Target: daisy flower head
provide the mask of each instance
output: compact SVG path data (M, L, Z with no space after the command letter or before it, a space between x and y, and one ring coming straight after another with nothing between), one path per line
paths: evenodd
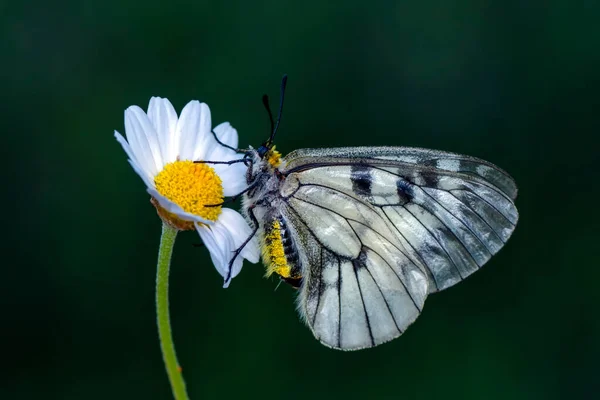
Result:
M125 110L125 131L127 140L115 130L115 137L125 151L134 170L144 181L152 202L163 222L179 230L196 230L209 251L212 260L218 272L225 278L224 287L228 286L231 279L239 273L244 258L253 263L258 262L259 254L258 246L254 238L245 246L230 268L229 264L236 250L253 233L243 216L233 209L221 207L224 197L233 196L243 191L246 187L245 173L246 169L244 163L222 164L200 163L196 161L232 161L242 157L232 149L238 147L238 133L227 121L212 129L210 109L206 104L191 100L183 109L179 117L168 99L154 97L150 100L147 113L137 106L131 106Z

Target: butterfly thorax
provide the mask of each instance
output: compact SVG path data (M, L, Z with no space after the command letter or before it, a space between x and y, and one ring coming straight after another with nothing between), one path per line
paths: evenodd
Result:
M278 193L282 178L278 168L283 164L278 151L274 156L270 150L261 156L260 149L251 149L248 154L251 161L246 174L246 179L250 189L244 194L243 201L245 209L252 206L261 206L270 205L278 197Z

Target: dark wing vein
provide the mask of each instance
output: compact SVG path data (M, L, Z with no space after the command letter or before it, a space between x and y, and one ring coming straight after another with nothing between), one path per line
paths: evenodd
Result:
M458 274L461 279L464 279L457 265L448 252L445 247L431 231L426 225L421 222L419 218L414 215L407 207L403 206L402 206L406 211L414 217L423 228L428 231L430 235L439 245L439 246L444 252L449 260L455 268L457 270Z
M482 178L479 179L463 179L467 182L479 184L491 189L495 192L511 202L512 204L512 199L505 193L499 188L495 186L491 183ZM436 186L424 185L420 185L416 184L409 179L410 177L406 175L402 175L380 167L381 166L371 166L371 168L376 169L385 173L388 173L405 180L418 187L427 187L436 189L448 192L448 190ZM436 170L427 169L427 172L430 172L437 176L445 176L457 178L463 178L464 174L459 174L444 170L440 172ZM472 189L468 191L473 193ZM416 172L420 172L417 168Z
M387 309L390 315L391 316L395 326L399 333L402 334L403 332L399 327L399 326L394 315L388 302L379 284L372 274L368 267L365 264L365 268L372 280L375 284L385 303ZM366 248L368 247L363 247Z
M364 226L376 233L377 235L382 236L378 232L361 222L352 218L345 217L341 214L322 205L317 204L307 200L295 197L296 200L315 206L333 213L343 218L347 221L355 222ZM402 254L418 269L418 267L404 251L393 244L394 243L389 242L392 246ZM350 224L350 227L355 233L361 244L363 246L362 240L361 242L360 237L355 231ZM291 204L290 206L292 209L293 207ZM294 210L296 214L298 213Z
M437 279L435 275L430 267L415 248L396 225L390 219L385 210L382 210L385 217L398 233L400 235L404 238L405 242L410 246L414 253L420 260L424 266L429 271L434 283L436 287L436 291L440 290L439 289ZM396 209L392 207L392 209L401 219L401 216Z
M292 211L300 222L301 222L306 229L314 239L320 246L325 248L329 251L330 251L317 237L315 234L307 224L303 221L301 217L291 204L288 204L288 209ZM339 258L347 259L347 258L343 256L336 253L336 256L341 257ZM300 200L302 199L298 199L296 200Z
M367 207L373 206L372 205L372 204L361 199L350 195L347 193L333 187L323 185L315 183L304 183L300 182L298 186L303 187L311 186L318 187L336 192L357 202L362 204ZM298 199L295 195L295 192L291 197Z
M478 240L488 252L492 256L491 252L487 245L474 233L472 229L459 218L450 211L440 202L428 193L426 191L422 190L432 201L436 203L447 212L461 223L470 231L474 238ZM442 221L441 217L437 216L432 210L427 210L430 212L445 226L448 228L448 229L456 239L467 252L471 258L478 267L481 267L473 255L471 251L463 242L454 231L451 226Z
M365 318L372 346L375 346L375 343L372 331L372 329L368 313L367 314L366 304L365 304L360 281L358 278L358 270L360 267L357 260L352 261L353 270L356 281L358 287L361 300L363 306L363 310L365 315Z
M412 293L410 292L401 278L388 261L380 254L375 250L367 246L363 245L363 248L367 249L377 255L390 269L398 279L407 293L416 309L420 312L422 312L422 309L418 305L414 299ZM380 289L381 292L381 290L378 285L379 290ZM387 300L386 303L387 305ZM399 330L402 332L400 329Z
M402 280L391 266L379 253L365 245L362 241L360 236L351 225L349 225L352 230L355 234L360 242L362 248L368 248L382 258L398 278L415 306L420 312L421 310L419 306L418 306L411 293L406 286ZM315 206L333 213L338 215L348 221L351 221L361 225L370 230L374 232L379 236L381 236L379 233L367 225L357 220L350 218L348 218L335 211L323 206L300 198L296 198L296 200ZM418 266L416 265L410 257L394 244L388 241L390 245L400 253L418 270L419 270Z
M463 191L471 194L475 196L479 199L487 204L491 207L499 214L504 218L513 226L515 225L512 221L503 214L495 205L491 203L486 199L480 196L476 193L470 190L464 189L453 189L455 190L447 191L452 194L453 191ZM444 189L439 189L442 190Z
M338 285L337 289L338 293L338 347L342 348L341 347L341 327L342 323L341 316L341 311L342 307L341 303L342 299L341 292L342 279L341 268L341 261L339 257L340 256L335 255L338 261Z
M318 287L317 294L317 303L315 308L315 312L313 316L313 321L312 325L314 326L316 321L316 317L318 313L323 288L322 280L323 282L323 270L324 272L323 263L323 247L321 247L320 256L320 261L319 265L321 266L319 273Z
M407 287L401 278L393 268L381 254L375 250L363 244L361 240L361 244L362 249L368 249L379 256L397 277L403 287L413 303L417 309L417 310L421 311L420 307L419 307L414 299L412 294ZM353 221L378 234L377 232L368 226L358 221L352 220ZM393 243L389 243L400 252L402 251L396 247ZM405 255L406 259L412 263L412 260L403 253L401 253ZM357 233L351 225L351 228L360 239ZM419 268L413 263L417 269Z
M502 238L496 231L489 223L486 219L479 214L476 210L471 207L466 203L462 201L451 192L453 191L447 191L447 194L448 193L467 208L473 212L479 219L481 221L488 226L490 232L494 234L502 243L506 243ZM461 221L464 225L468 227L466 223L455 215L455 217ZM485 242L478 238L482 244L483 243L485 246ZM487 244L486 246L491 253L491 248L490 250ZM474 233L470 228L468 229L470 229L472 233ZM480 198L479 195L478 198Z

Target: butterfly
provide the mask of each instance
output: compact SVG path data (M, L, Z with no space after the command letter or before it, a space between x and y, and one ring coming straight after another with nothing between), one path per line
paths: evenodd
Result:
M514 203L517 193L516 183L507 173L493 164L477 158L448 152L409 147L350 147L296 150L283 157L276 151L273 140L281 119L287 76L282 79L279 114L275 125L266 95L262 98L271 120L271 136L262 146L245 150L247 188L242 194L243 211L254 229L246 244L256 235L259 240L268 275L275 274L298 290L297 307L302 318L321 343L334 349L355 350L373 347L400 336L421 313L427 296L458 283L479 269L504 246L517 225L518 213ZM231 265L243 246L235 252Z

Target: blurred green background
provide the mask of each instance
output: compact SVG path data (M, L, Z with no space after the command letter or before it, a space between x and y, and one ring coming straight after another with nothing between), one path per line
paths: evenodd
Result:
M0 399L169 399L171 395L158 346L153 296L160 223L140 181L113 136L113 129L124 133L123 110L134 103L146 109L150 96L168 97L179 111L192 98L209 103L214 124L229 120L239 131L242 145L259 145L268 135L268 119L259 98L266 92L277 100L281 74L289 73L286 107L277 145L285 153L300 147L395 145L428 147L469 154L494 162L512 174L521 189L517 203L522 217L511 241L479 272L453 289L429 297L422 317L399 339L371 350L343 354L320 345L296 315L293 289L263 277L264 267L248 263L226 291L205 250L192 246L200 240L193 232L178 236L171 275L171 310L175 341L191 398L332 399L599 399L600 322L598 284L600 280L598 182L600 115L600 6L598 1L349 1L336 3L321 1L110 1L0 2L0 86L4 169L0 340L2 344Z

